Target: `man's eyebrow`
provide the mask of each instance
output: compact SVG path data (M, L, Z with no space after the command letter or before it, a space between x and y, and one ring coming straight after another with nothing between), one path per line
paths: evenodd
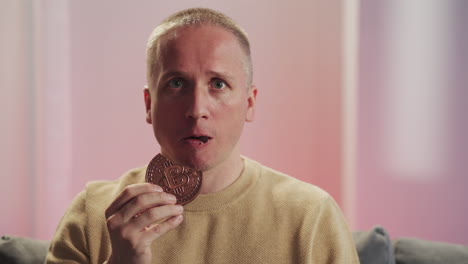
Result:
M162 80L166 79L173 76L183 76L188 75L184 72L180 71L170 71L163 73L160 78Z
M217 71L216 71L210 70L212 71L208 71L208 74L212 75L216 77L225 79L230 80L234 79L232 75L227 72Z
M234 77L230 74L227 72L211 70L207 71L207 74L219 78L230 80L234 79ZM164 80L174 76L185 76L189 75L189 74L183 71L169 71L165 72L161 75L160 80Z

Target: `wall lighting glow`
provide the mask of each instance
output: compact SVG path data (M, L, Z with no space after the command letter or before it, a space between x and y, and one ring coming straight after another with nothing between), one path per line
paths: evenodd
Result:
M443 170L445 154L447 145L444 141L447 133L447 93L446 88L448 76L448 43L449 21L446 2L437 0L417 1L396 0L392 1L387 23L387 31L388 35L386 59L387 75L384 83L389 86L385 88L383 110L382 139L384 160L389 171L396 175L418 179L432 177Z

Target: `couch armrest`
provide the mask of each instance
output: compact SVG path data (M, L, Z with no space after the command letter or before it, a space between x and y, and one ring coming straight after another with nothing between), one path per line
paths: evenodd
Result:
M17 264L22 263L39 264L43 264L48 250L49 245L49 241L44 241L21 237L9 236L3 235L0 241L0 263L5 264Z
M395 260L391 241L385 229L379 226L374 226L371 230L367 231L359 231L353 232L353 236L358 254L359 258L361 264L395 264Z

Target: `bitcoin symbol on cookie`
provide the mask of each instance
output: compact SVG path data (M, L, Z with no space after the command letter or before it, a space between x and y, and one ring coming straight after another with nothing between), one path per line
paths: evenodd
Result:
M174 194L180 194L184 193L184 186L188 184L190 180L189 176L184 171L183 167L179 165L173 165L173 166L165 168L164 173L164 174L167 184Z

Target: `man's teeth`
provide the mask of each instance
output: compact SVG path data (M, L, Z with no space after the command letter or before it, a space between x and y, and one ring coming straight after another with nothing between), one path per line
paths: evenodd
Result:
M210 139L206 136L203 136L199 137L199 139L200 140L204 143L205 143Z
M190 137L190 138L199 140L204 143L208 142L210 138L206 136L195 137L194 135L194 137Z

